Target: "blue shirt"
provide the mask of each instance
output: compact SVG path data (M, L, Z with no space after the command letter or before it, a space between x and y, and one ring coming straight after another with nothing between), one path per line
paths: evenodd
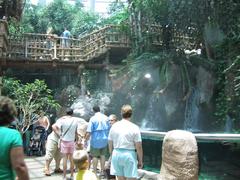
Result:
M68 30L65 30L62 35L64 38L70 38L71 34Z
M97 148L98 149L106 147L108 143L108 137L110 126L107 116L99 112L97 112L92 118L91 116L87 129L87 133L88 131L91 135L90 144L93 148Z

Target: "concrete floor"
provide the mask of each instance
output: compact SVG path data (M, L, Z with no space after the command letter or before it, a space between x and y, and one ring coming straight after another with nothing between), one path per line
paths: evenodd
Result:
M52 161L51 166L51 171L52 175L50 176L45 176L44 171L43 173L45 163L45 159L43 155L43 157L36 157L32 156L34 157L26 157L25 159L26 165L27 163L29 175L31 180L39 179L50 180L59 180L63 179L63 178L62 174L55 174L53 171L55 167L55 163L56 162ZM155 180L159 178L157 178L158 174L151 172L139 169L138 172L138 174L141 180L150 180L148 179ZM105 178L99 178L99 180L108 180ZM67 175L67 177L70 177L70 171ZM70 167L69 164L68 167ZM62 169L62 164L61 167Z
M63 179L63 178L62 174L57 174L53 173L53 171L55 167L55 163L53 160L51 164L51 169L52 175L50 176L45 176L44 171L43 173L45 161L44 156L42 157L27 157L26 156L25 161L28 167L29 175L31 180L39 179L52 180L59 180ZM67 177L70 177L70 171L67 175ZM105 180L107 179L103 179L101 180ZM68 167L70 167L69 165Z
M43 173L45 161L44 157L27 157L26 156L25 161L28 167L29 175L31 180L38 179L55 180L63 179L62 178L62 174L54 174L53 172L51 176L45 176L44 171ZM55 166L54 161L51 164L51 170L53 171Z

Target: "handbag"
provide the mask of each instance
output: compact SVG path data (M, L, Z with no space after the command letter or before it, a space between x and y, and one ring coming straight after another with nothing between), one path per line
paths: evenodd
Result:
M61 146L61 142L63 137L64 137L71 127L73 123L74 119L73 119L70 125L66 131L61 135L58 141L58 148L62 147Z

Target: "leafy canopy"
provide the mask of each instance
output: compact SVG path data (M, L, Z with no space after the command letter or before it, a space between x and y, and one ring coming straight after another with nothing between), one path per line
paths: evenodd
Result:
M22 133L26 132L29 127L36 122L40 114L40 112L46 112L50 110L59 108L60 106L54 99L52 95L52 91L48 88L44 81L36 79L33 83L29 83L23 84L18 80L17 80L10 78L4 78L3 89L3 94L13 99L14 100L19 113L18 118L16 124L17 129Z

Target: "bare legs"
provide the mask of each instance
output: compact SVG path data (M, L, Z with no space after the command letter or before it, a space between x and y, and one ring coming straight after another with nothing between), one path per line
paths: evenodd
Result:
M74 167L73 156L72 158L73 154L71 153L66 153L68 154L64 154L63 161L63 178L66 178L67 165L67 161L69 158L70 162L70 165L71 177L73 177L74 171Z
M93 157L92 162L93 167L93 171L96 175L97 172L98 157L97 159L97 157Z
M55 160L55 164L56 162L55 166L55 170L59 170L60 168L61 157L56 157Z
M49 170L50 168L50 164L52 160L52 158L47 160L46 159L45 165L45 169Z
M50 167L49 167L52 160L52 158L47 160L46 159L45 165L44 172L46 176L50 176L51 175L50 172Z
M64 154L63 161L63 178L66 178L67 164L67 158L68 160L67 154Z
M100 162L101 172L102 174L105 168L105 156L103 155L100 156Z
M101 174L103 174L103 172L105 168L104 169L105 165L105 157L106 156L102 155L100 157L100 162ZM98 159L97 157L93 157L92 163L93 165L93 171L96 175L97 171Z

